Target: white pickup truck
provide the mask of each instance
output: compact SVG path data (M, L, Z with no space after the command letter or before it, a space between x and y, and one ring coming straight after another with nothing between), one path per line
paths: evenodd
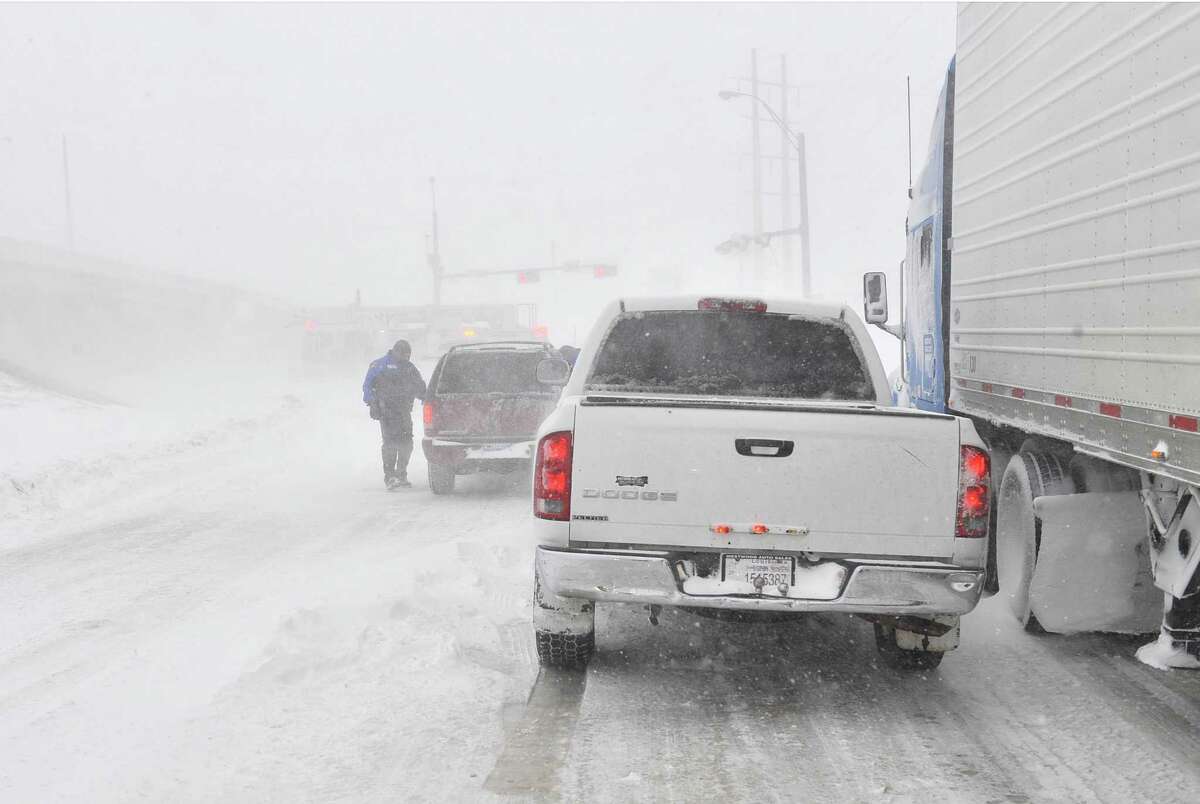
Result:
M847 307L796 301L684 297L624 300L608 307L587 339L557 407L539 429L533 486L536 538L534 622L539 659L548 666L582 668L594 651L594 606L599 602L646 604L654 620L661 606L765 612L848 612L875 622L877 648L889 663L906 668L932 668L958 643L958 619L978 603L985 568L990 488L989 455L969 419L894 407L881 363L859 315Z

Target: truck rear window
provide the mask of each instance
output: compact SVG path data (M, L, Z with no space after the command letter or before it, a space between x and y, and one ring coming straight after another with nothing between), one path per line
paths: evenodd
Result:
M874 389L861 354L845 325L834 321L793 317L781 314L705 311L661 311L624 314L611 328L601 346L585 385L585 391L603 391L811 399L874 400Z
M438 394L479 394L496 393L519 394L535 393L539 394L552 393L553 389L539 383L536 378L536 367L546 356L543 351L464 351L451 353L444 359L434 392Z

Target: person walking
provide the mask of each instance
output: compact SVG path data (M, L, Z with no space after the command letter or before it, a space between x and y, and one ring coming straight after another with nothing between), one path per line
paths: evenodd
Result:
M397 341L386 355L370 363L363 385L363 401L370 407L370 416L380 422L382 438L381 451L385 484L389 490L413 485L407 479L407 466L413 450L413 427L411 415L414 399L419 398L423 400L426 392L426 384L419 371L411 362L411 345L404 339Z
M580 349L569 345L561 345L558 350L560 355L570 366L573 369L581 351Z

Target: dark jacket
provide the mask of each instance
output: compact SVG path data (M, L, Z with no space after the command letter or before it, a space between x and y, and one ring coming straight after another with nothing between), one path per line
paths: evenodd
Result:
M414 398L425 399L426 385L418 369L409 361L395 358L389 353L371 363L363 383L363 400L379 413L380 417L393 418L410 415Z

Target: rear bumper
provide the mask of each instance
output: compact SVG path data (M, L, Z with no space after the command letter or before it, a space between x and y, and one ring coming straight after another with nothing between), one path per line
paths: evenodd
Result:
M428 462L454 466L466 469L473 467L477 469L492 466L508 469L516 469L531 463L535 442L530 439L502 440L466 440L460 441L437 438L423 438L422 443L422 450Z
M597 601L740 610L792 612L825 611L867 614L914 615L961 615L973 610L981 595L983 580L983 570L876 563L840 562L847 570L838 595L827 600L751 595L701 595L684 593L684 570L678 558L666 553L625 553L610 551L538 547L535 560L540 585L559 597Z

